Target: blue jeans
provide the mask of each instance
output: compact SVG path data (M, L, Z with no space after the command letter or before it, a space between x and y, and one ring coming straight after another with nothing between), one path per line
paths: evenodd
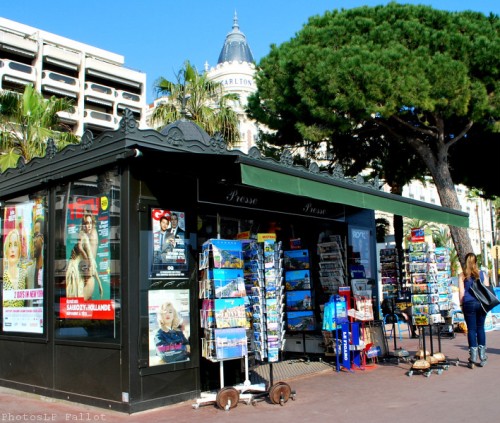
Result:
M468 332L468 342L469 348L478 346L479 345L486 346L485 324L486 314L477 300L469 301L463 303L462 309Z

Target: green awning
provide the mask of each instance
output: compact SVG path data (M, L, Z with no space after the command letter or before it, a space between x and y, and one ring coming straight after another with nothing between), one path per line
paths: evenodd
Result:
M334 180L330 183L290 174L278 172L241 163L241 173L242 183L254 187L336 203L374 210L382 211L397 215L459 227L469 227L468 214L461 211L446 208L374 190L364 189L356 185L336 184Z

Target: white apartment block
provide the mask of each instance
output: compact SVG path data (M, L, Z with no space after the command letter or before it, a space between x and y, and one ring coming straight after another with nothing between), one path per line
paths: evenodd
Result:
M103 131L117 128L125 107L130 109L141 127L145 127L146 91L146 74L124 67L124 57L120 55L72 40L35 28L0 17L0 89L22 92L26 84L31 84L47 98L52 96L69 98L75 102L73 112L59 115L64 123L69 126L74 133L81 136L85 130L90 130L96 136Z

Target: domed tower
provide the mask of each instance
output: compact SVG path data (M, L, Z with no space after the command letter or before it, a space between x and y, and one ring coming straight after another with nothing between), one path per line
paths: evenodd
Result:
M208 63L204 67L210 80L221 82L226 92L238 94L240 99L232 104L233 109L237 112L239 117L241 142L237 147L246 153L250 147L254 145L257 133L257 128L254 122L248 119L244 112L247 102L247 97L257 89L254 79L255 71L255 65L252 53L245 36L240 30L238 22L238 18L235 11L233 22L232 31L227 34L216 66L209 69Z

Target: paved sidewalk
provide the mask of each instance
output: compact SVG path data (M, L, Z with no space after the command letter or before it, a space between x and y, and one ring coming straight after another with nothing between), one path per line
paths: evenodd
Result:
M319 366L316 372L286 380L296 393L296 399L281 406L262 401L253 406L242 403L229 411L223 411L210 404L194 410L192 401L138 413L131 415L39 396L0 387L0 422L44 421L49 422L97 422L129 422L222 423L235 421L239 423L314 422L329 421L337 423L358 422L382 423L403 421L407 423L419 422L490 423L498 420L498 403L500 368L500 331L487 332L489 361L486 367L471 369L466 368L467 350L467 341L464 334L459 334L453 339L442 339L442 351L448 358L460 358L458 366L452 366L441 374L433 373L429 378L418 374L407 376L412 364L402 362L398 364L378 364L361 370L336 372L331 366ZM405 338L397 343L413 355L419 349L418 340ZM389 348L394 348L389 340Z

